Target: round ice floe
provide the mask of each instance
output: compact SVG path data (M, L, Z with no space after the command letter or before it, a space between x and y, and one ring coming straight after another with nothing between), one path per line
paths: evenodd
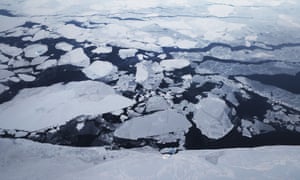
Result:
M199 128L204 135L212 139L217 139L221 138L227 134L232 130L233 126L230 119L228 115L230 113L230 109L223 100L218 98L219 97L210 97L203 99L200 100L199 104L196 105L196 109L198 109L194 112L194 116L193 120L196 124L197 128Z
M190 65L190 61L185 59L168 59L161 61L160 64L163 68L164 70L168 71L172 71L177 69L181 69Z
M46 45L38 44L35 44L28 46L25 48L24 47L25 56L31 58L33 58L41 55L48 51L48 47Z
M172 132L187 132L189 128L191 125L189 121L181 114L180 114L173 110L168 110L164 111L161 111L153 114L135 118L132 119L127 121L118 128L114 133L115 136L120 138L136 140L136 139L143 138L152 137L161 135L165 135Z
M55 47L57 49L65 51L71 51L73 47L74 46L70 44L65 42L60 42L56 44Z
M82 72L86 74L85 75L91 79L98 79L106 76L113 72L116 68L112 63L104 61L95 61L89 66L83 69Z
M5 54L11 56L17 56L23 52L22 49L15 47L4 44L0 44L0 51Z
M90 59L89 58L84 52L82 48L78 48L69 52L62 56L61 57L58 64L60 65L64 65L69 64L75 66L83 67L87 67L90 63Z

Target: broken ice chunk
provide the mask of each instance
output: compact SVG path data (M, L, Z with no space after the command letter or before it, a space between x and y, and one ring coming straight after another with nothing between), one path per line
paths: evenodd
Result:
M25 48L24 47L25 57L34 58L39 56L47 52L48 51L48 47L46 45L38 44L32 44L34 45L30 45Z
M78 48L69 52L62 56L61 57L59 61L59 65L64 65L68 64L81 67L86 67L90 64L90 60L89 57L87 57L82 48Z
M162 61L161 60L160 64L163 68L164 70L168 71L172 71L177 69L181 69L186 67L190 65L190 61L185 59L167 59Z
M155 136L165 135L170 133L173 132L187 132L191 124L183 115L178 113L174 110L165 110L167 111L162 111L154 113L154 114L137 117L127 121L118 128L114 133L115 136L120 138L127 139L136 140L140 138L147 138Z
M123 59L124 59L135 56L135 55L138 51L135 49L120 49L119 52L119 56Z
M230 109L223 100L217 97L210 96L201 100L200 100L199 104L196 105L196 113L195 111L193 120L196 124L197 128L199 128L203 134L209 138L214 139L218 139L223 137L227 134L232 130L233 126L229 117Z
M91 79L97 79L102 78L110 74L117 69L116 67L112 65L112 63L104 61L95 61L89 66L83 69L82 72L86 74L85 75Z

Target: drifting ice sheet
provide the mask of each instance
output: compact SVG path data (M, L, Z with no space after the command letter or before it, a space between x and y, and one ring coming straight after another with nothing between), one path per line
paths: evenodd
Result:
M200 100L200 103L196 106L197 110L195 113L194 117L194 121L203 134L210 138L214 139L218 139L221 138L231 131L230 130L234 127L230 120L227 114L231 111L224 101L216 97L209 97L204 99Z
M9 129L16 129L32 131L44 128L51 126L60 125L80 115L96 115L121 109L129 106L133 104L133 101L122 96L115 94L115 91L109 86L103 83L91 81L83 81L79 82L72 82L65 85L61 84L57 84L47 87L34 88L21 90L19 94L10 101L0 105L0 128Z
M90 63L90 59L87 57L82 48L77 48L67 53L61 57L59 61L59 65L63 65L68 64L81 67L87 67Z
M102 61L96 61L91 64L91 65L86 68L85 67L82 71L86 74L85 75L91 79L98 79L106 76L113 72L113 71L117 69L116 67L111 64L113 63Z
M135 140L139 138L144 138L162 135L164 135L171 132L186 132L191 125L187 119L182 115L173 110L167 110L148 115L147 115L140 117L134 118L125 122L125 123L121 125L121 127L116 130L114 134L116 137Z
M166 59L168 60L164 60L160 62L160 64L163 68L163 69L167 71L171 71L177 69L181 69L190 65L190 62L188 60L184 59Z

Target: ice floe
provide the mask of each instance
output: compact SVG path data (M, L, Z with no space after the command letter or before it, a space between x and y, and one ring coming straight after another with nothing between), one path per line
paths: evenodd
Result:
M15 75L14 74L13 72L6 70L1 70L0 68L0 80L4 80L10 77L11 76Z
M134 118L127 121L118 128L114 133L115 136L120 138L136 140L140 138L148 138L163 135L174 132L187 132L188 129L191 125L189 121L182 115L178 113L174 110L167 110L158 112L152 114Z
M190 61L185 59L165 59L167 60L162 60L160 63L161 67L165 70L168 71L172 71L177 69L181 69L190 65Z
M82 48L78 48L73 50L69 52L68 52L62 56L61 57L58 63L60 65L64 65L68 64L70 65L82 67L86 67L90 64L90 60L89 58L84 52Z
M111 53L112 51L112 47L106 46L100 46L95 49L91 51L94 53L100 54L103 53Z
M229 117L230 111L230 109L223 100L213 96L211 97L205 98L200 100L200 102L196 105L196 109L193 120L204 135L210 138L214 139L218 139L223 137L230 132L233 127L233 125Z
M23 52L22 49L12 46L10 46L6 44L0 44L0 51L5 54L11 56L17 56Z
M123 59L124 59L135 56L136 52L137 54L137 49L120 49L119 52L119 56Z
M115 71L117 71L117 68L109 62L103 61L95 61L89 66L81 70L85 73L85 75L91 79L97 79L102 78L110 74Z
M203 150L183 151L173 155L165 155L155 152L150 149L113 151L106 150L102 147L82 148L78 148L37 143L25 140L0 139L0 153L1 176L5 179L25 180L34 179L78 179L85 180L108 179L114 180L121 179L238 179L244 175L244 179L297 179L299 174L300 158L298 146L276 146L253 148L209 150Z
M44 70L48 68L57 66L57 60L53 59L48 59L50 60L47 60L44 62L40 64L35 68L38 70Z
M30 45L25 48L24 47L25 56L30 58L34 58L39 56L42 55L48 51L48 47L46 45L40 44L32 44L34 45Z
M167 102L163 97L159 96L154 96L152 97L151 97L147 100L146 105L146 111L149 112L154 111L165 110L169 108L169 106Z
M36 78L33 76L25 74L18 74L18 77L22 80L26 82L31 82L35 80Z
M116 94L113 88L103 83L91 81L83 81L81 82L72 82L65 85L61 84L57 84L47 87L31 88L22 90L10 101L0 105L0 127L6 129L17 129L31 131L38 130L40 129L63 124L67 121L80 115L97 115L108 112L113 111L127 107L135 103L131 100Z
M38 65L43 63L44 61L45 63L45 59L46 60L50 57L44 56L39 56L35 58L30 62L30 65Z
M136 77L136 82L141 83L147 80L148 78L148 72L146 67L143 63L140 63L136 64L136 72L135 79Z
M70 44L65 42L60 42L56 44L55 47L55 48L60 50L67 51L67 52L72 50L73 49L73 45Z

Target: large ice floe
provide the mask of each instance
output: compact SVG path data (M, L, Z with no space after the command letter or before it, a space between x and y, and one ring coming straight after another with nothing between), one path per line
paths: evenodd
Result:
M131 100L116 94L112 88L100 82L86 81L80 82L72 82L65 85L63 84L55 84L51 86L27 89L21 90L19 94L10 101L0 105L0 127L6 129L15 129L33 131L63 124L68 121L80 115L97 115L121 109L131 105L135 102Z
M117 68L110 63L111 62L96 61L91 64L91 65L87 67L82 70L86 75L88 77L91 79L97 79L102 78L110 74L115 71L117 71Z
M200 129L203 134L210 138L214 139L218 139L228 134L233 127L233 125L230 119L230 109L223 100L215 97L210 97L202 99L201 99L199 103L196 105L196 109L193 120L196 124L196 126Z
M82 67L86 67L90 64L90 60L89 57L87 57L83 50L84 49L78 48L73 50L69 52L68 52L60 58L59 63L59 65L71 64L72 65Z
M275 179L297 179L299 174L300 158L299 151L299 147L276 146L247 149L204 150L186 151L181 152L175 155L164 155L148 149L144 149L139 151L133 150L112 151L106 150L102 147L84 148L65 147L36 143L25 140L0 139L0 148L1 152L0 157L0 169L1 177L7 180L56 179L78 179L82 180L111 179L179 179L239 179L243 176L243 179Z
M168 135L168 133L187 132L189 127L191 126L190 122L182 115L173 110L167 110L163 111L157 112L150 115L146 115L141 117L137 117L127 121L116 130L114 134L116 137L126 139L136 140L140 138L144 138L157 137L161 135Z

